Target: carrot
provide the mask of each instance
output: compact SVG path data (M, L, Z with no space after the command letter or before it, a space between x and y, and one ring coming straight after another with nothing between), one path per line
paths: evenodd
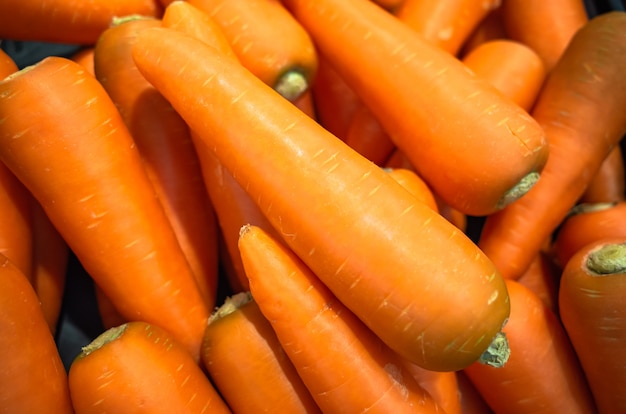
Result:
M384 9L389 11L393 11L400 7L404 0L370 0L375 3Z
M95 49L93 45L82 48L69 58L80 64L87 69L88 72L95 75L94 62L94 55Z
M497 413L573 413L589 414L595 412L594 402L573 348L565 331L554 313L547 309L539 297L530 290L516 281L508 279L507 283L511 304L511 316L504 330L511 346L511 355L506 365L499 369L483 365L472 365L464 370L492 410Z
M548 150L543 131L527 113L500 93L486 81L472 74L458 59L422 38L419 34L398 19L366 0L283 0L285 4L311 35L319 49L372 111L397 146L404 152L420 174L447 203L466 214L478 215L489 214L521 196L535 182L546 159Z
M115 412L150 413L230 413L230 411L204 373L183 344L179 343L168 331L141 321L134 321L107 330L85 347L72 363L69 369L68 380L72 402L77 414Z
M493 10L499 7L501 0L478 1L474 0L440 0L435 2L427 0L404 0L394 13L396 17L420 34L426 40L453 55L457 55L462 46L482 20Z
M467 38L456 56L463 58L471 51L478 46L487 41L502 39L506 39L508 38L504 28L503 20L501 14L502 7L497 7L497 8L490 10L487 14L477 25Z
M550 143L550 155L539 182L521 199L487 218L478 244L506 278L516 278L525 271L545 241L561 222L580 197L594 174L615 145L619 143L626 130L626 79L623 75L626 65L626 12L613 12L597 16L577 33L546 81L533 110L532 114L546 132Z
M2 49L0 49L0 79L2 79L14 72L18 71L18 67L13 58L9 55Z
M140 32L134 48L135 61L148 80L169 100L204 144L196 147L199 152L211 151L255 202L277 232L338 297L393 349L424 368L445 371L468 365L481 357L493 341L500 343L498 334L508 314L508 301L503 281L494 267L471 240L426 205L422 204L384 171L354 151L231 59L191 37L175 31L155 28ZM178 62L184 59L190 64L181 70Z
M623 392L626 381L624 368L626 361L623 344L626 339L626 316L623 301L626 290L625 276L626 262L625 238L615 238L601 239L578 250L567 263L562 273L559 294L559 304L562 321L580 361L594 396L599 413L605 414L625 412L626 408L626 396Z
M549 2L538 0L502 0L501 15L506 34L509 38L522 42L536 51L541 57L544 62L547 71L551 71L558 62L575 33L587 23L588 19L584 1L578 0L554 0Z
M288 413L321 413L320 409L303 383L293 365L283 350L272 327L248 292L241 292L230 297L212 314L204 336L202 355L203 364L220 393L233 411L239 413L281 412Z
M431 396L433 400L441 409L445 414L461 414L462 410L458 387L456 371L439 372L427 370L407 361L407 368L420 387L421 387Z
M5 256L0 253L0 278L2 285L0 292L0 349L2 349L2 369L0 369L0 413L13 414L28 414L42 412L56 414L73 412L67 384L67 375L53 337L45 319L36 294L25 275Z
M491 410L469 378L467 376L464 371L456 371L460 404L461 402L461 412L464 414L492 414L494 410Z
M533 291L544 303L551 311L558 315L558 288L561 268L555 263L551 255L545 251L540 251L527 270L516 280L521 284Z
M112 302L106 295L101 288L96 285L94 288L98 316L105 330L121 325L130 321L122 315L121 315Z
M0 38L19 40L89 45L94 44L99 36L110 24L114 17L135 14L157 17L162 13L162 8L157 0L92 0L87 2L80 0L48 0L44 1L36 0L3 0L0 4Z
M485 41L463 57L462 61L477 75L487 80L499 90L524 109L530 111L539 93L547 75L544 64L539 55L534 50L522 43L507 39Z
M412 194L422 202L424 203L434 210L438 212L438 206L435 197L429 187L415 171L407 168L386 168L385 171L393 178Z
M209 14L221 27L242 64L263 81L275 89L288 100L295 100L308 89L313 80L317 67L317 52L309 35L278 0L187 0L188 2Z
M300 377L323 412L379 412L391 413L414 412L419 408L423 413L438 412L438 408L430 396L413 379L396 353L386 346L322 284L310 270L293 252L259 228L252 226L244 226L240 234L239 245L245 270L250 282L251 293L264 316L271 324L285 352L292 362Z
M134 142L117 109L100 83L77 63L63 57L48 57L0 82L0 158L26 186L40 204L87 272L112 300L119 311L130 320L142 319L170 330L176 338L187 346L192 355L199 357L200 345L209 310L203 301L193 276L162 207L157 200ZM27 114L22 108L31 108Z
M384 164L395 148L395 145L379 121L367 106L363 105L357 109L350 122L345 140L347 144L366 158L380 166Z
M586 188L585 191L579 200L580 203L594 203L617 202L626 200L626 171L624 165L624 155L620 145L616 145L605 159Z

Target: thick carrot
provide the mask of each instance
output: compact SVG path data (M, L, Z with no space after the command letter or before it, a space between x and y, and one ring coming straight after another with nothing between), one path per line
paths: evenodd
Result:
M54 414L73 413L67 382L67 375L53 337L45 319L36 294L25 275L5 256L0 253L0 278L2 287L0 291L0 348L2 352L0 375L0 414L27 414L44 412Z
M591 180L579 200L580 203L595 203L618 202L626 200L626 170L624 164L624 155L620 145L615 145Z
M506 365L499 369L483 365L475 364L464 370L490 407L497 413L572 413L589 414L595 412L594 402L573 348L564 329L557 318L532 291L516 281L508 279L507 283L511 304L511 316L504 330L511 346L511 355Z
M229 298L212 314L204 336L202 355L202 362L210 377L229 406L234 412L255 414L265 412L290 413L321 413L319 408L299 376L294 366L283 350L272 327L248 292L241 292Z
M392 413L414 412L419 408L425 413L438 412L438 408L428 393L419 386L396 353L389 348L334 296L292 251L258 227L244 226L241 232L239 243L243 263L250 282L251 293L263 314L271 324L285 352L292 362L300 377L323 412L343 412L350 413L369 412Z
M125 412L153 414L160 413L231 413L228 408L206 376L184 345L178 342L168 331L141 321L134 321L107 330L85 347L72 363L69 369L68 380L71 397L76 414L97 413L120 413Z
M479 246L493 261L506 278L516 278L525 271L545 241L561 222L580 197L593 176L613 147L619 143L626 130L626 79L623 75L626 70L626 12L613 12L594 17L573 39L546 81L533 110L532 114L546 132L550 142L550 155L539 182L523 197L503 210L488 217L479 240Z
M204 144L197 151L210 150L248 193L278 233L340 299L392 348L419 365L432 370L452 370L467 365L480 358L494 340L499 343L498 334L508 314L508 301L503 281L494 267L471 240L429 207L421 203L379 167L357 153L231 59L190 36L162 28L143 30L135 43L134 54L138 67L173 105ZM182 71L178 64L183 59L189 63Z
M278 0L187 0L193 5L206 12L221 26L233 49L243 65L263 81L289 100L295 100L310 87L317 69L317 52L310 36Z
M527 113L499 92L486 81L473 74L458 59L422 38L415 30L367 0L283 0L285 4L310 33L320 51L374 113L397 146L404 151L420 174L447 203L466 214L480 215L492 213L525 193L536 180L547 157L548 148L543 131Z
M626 361L624 344L626 340L626 309L624 305L624 296L626 292L626 239L622 237L598 240L578 250L567 263L562 273L559 294L559 304L562 321L580 361L594 396L598 411L603 414L620 413L626 411L626 395L623 391L626 384L626 374L624 368Z
M0 4L0 38L19 40L68 43L73 44L91 45L95 43L100 34L109 26L114 17L135 14L157 17L162 13L162 8L157 0L93 0L89 1L77 0L3 0Z
M429 187L415 171L407 168L386 168L385 171L419 200L427 205L434 210L438 212L438 206L434 195Z
M142 319L168 329L198 358L202 336L209 313L162 206L158 202L136 146L117 109L100 83L77 63L63 57L48 57L32 67L23 70L0 82L0 158L32 193L88 273L129 320ZM22 108L30 108L27 114Z
M347 144L366 158L378 165L382 166L394 150L395 145L384 128L376 117L367 106L362 105L354 114L350 122L345 140Z

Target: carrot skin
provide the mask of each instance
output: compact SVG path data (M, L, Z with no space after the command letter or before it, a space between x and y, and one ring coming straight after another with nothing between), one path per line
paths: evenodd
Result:
M619 202L626 200L626 170L624 164L624 155L620 145L615 145L600 167L586 188L579 201L581 203L596 203Z

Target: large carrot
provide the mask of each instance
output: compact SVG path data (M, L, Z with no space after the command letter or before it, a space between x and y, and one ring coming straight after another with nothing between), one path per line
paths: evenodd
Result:
M73 414L71 405L66 372L53 337L45 319L36 294L25 275L5 256L0 253L0 278L1 282L0 295L0 348L2 352L0 375L0 414L27 414L44 412L54 414Z
M406 154L420 174L447 203L466 214L478 215L489 214L518 198L535 182L546 159L548 149L543 131L527 113L499 92L486 81L472 74L458 59L427 41L397 18L366 0L283 0L285 4L310 33L320 51L373 112L396 145Z
M478 244L492 260L506 278L515 278L525 271L545 241L561 222L580 197L593 176L613 147L619 143L626 131L626 76L626 12L613 12L594 17L573 39L546 81L533 110L532 114L546 132L550 142L550 155L539 182L520 200L487 218Z
M626 357L624 345L626 338L626 309L624 305L624 296L626 292L626 239L622 237L601 239L578 250L567 263L562 273L559 294L559 304L562 321L580 361L594 396L598 411L603 414L620 413L626 411L626 395L623 391L626 384Z
M134 321L106 330L83 349L69 367L68 380L71 397L76 414L99 413L144 413L148 414L167 413L219 413L226 414L230 411L200 367L192 357L185 346L177 341L168 331L141 321Z
M48 57L32 67L23 70L0 82L0 158L24 184L39 202L50 219L90 275L112 300L119 311L131 320L141 319L169 329L198 359L201 341L209 310L204 302L170 224L146 174L137 148L117 109L100 83L77 63L62 57Z
M476 361L497 336L508 314L508 300L503 281L493 265L471 240L429 207L419 201L385 172L331 134L237 63L192 37L164 28L152 28L139 34L133 51L138 68L172 104L204 144L197 151L210 150L248 193L278 233L340 299L391 347L417 364L435 370L453 370ZM181 69L178 63L183 60L189 63Z
M239 243L243 263L250 282L251 293L263 314L271 324L285 352L292 362L300 377L323 412L336 412L357 413L366 411L376 413L410 413L419 409L424 413L435 413L439 409L428 393L419 386L396 353L386 346L351 312L343 305L293 252L259 228L252 226L243 226Z

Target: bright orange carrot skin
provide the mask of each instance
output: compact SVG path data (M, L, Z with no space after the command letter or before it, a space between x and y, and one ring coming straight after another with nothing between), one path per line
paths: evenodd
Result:
M44 412L54 414L73 414L67 382L67 375L55 342L39 304L39 299L25 275L11 262L4 255L0 254L0 278L1 282L0 297L0 348L2 352L0 375L0 414L28 414Z
M384 171L351 149L232 60L198 41L181 33L156 28L144 31L138 36L134 56L139 68L173 105L199 137L249 194L285 241L331 289L336 295L391 347L417 364L433 370L453 370L477 360L501 328L508 314L508 301L503 281L495 268L470 239L429 207L420 202ZM188 70L180 70L178 63L182 59L189 61Z
M438 211L438 207L436 199L431 190L428 186L415 171L407 168L386 168L385 171L406 189L418 199L436 211Z
M585 190L579 201L582 203L595 203L620 202L626 200L626 171L624 154L620 145L616 145L604 161Z
M106 331L84 348L71 365L68 374L68 381L73 405L77 414L114 413L143 413L147 414L168 413L219 413L226 414L230 411L204 373L184 345L176 341L168 331L141 321L134 321Z
M404 151L420 174L447 203L466 214L481 215L490 214L518 197L504 196L530 173L534 179L546 161L548 149L543 131L525 111L505 97L486 81L472 74L459 60L425 40L417 33L399 20L367 0L283 0L285 4L311 35L320 51L372 111L397 146Z
M2 119L0 130L0 157L32 193L92 278L114 302L118 310L130 320L141 319L167 328L198 358L203 332L209 313L163 209L156 198L134 142L117 109L100 83L79 64L62 57L48 57L29 69L0 83L0 111ZM23 107L36 108L36 118L21 111ZM60 122L61 115L70 117L74 122Z

